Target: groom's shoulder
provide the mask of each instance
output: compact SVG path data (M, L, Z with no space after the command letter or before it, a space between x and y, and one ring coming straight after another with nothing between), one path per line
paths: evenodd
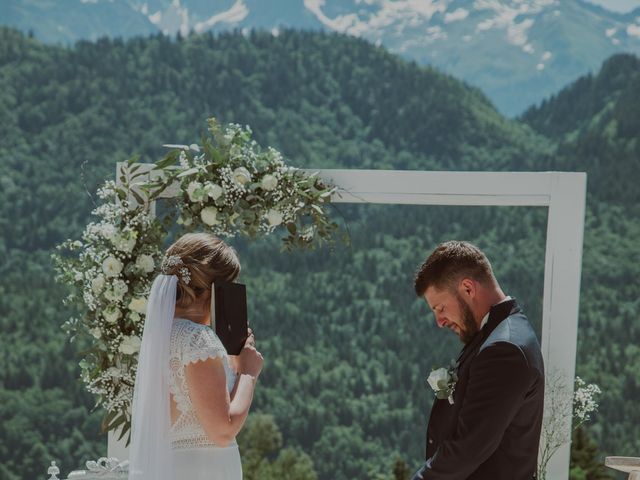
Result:
M481 346L478 353L488 348L497 344L510 344L526 358L527 363L536 365L541 363L542 357L540 345L534 330L526 316L522 312L518 312L511 315L498 324L495 329L491 332Z

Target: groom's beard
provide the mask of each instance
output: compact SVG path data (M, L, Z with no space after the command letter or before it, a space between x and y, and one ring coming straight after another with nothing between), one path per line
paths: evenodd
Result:
M458 301L460 310L462 314L463 329L461 329L459 337L462 342L466 344L474 337L479 330L476 323L474 318L473 313L468 305L460 294L456 292L457 301Z

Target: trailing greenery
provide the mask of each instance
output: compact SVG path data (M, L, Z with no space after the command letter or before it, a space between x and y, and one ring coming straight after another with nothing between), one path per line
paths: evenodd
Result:
M589 172L589 194L585 239L577 374L602 388L599 412L588 430L602 454L636 455L640 448L638 428L640 389L638 251L640 232L631 165L637 148L638 134L616 127L640 109L593 110L592 129L583 129L576 119L564 119L558 128L574 135L553 135L552 100L543 110L549 121L529 111L524 122L507 120L497 113L482 94L441 73L409 63L363 41L336 35L283 31L276 37L266 33L203 35L174 40L160 35L126 41L103 39L66 48L46 46L11 29L0 29L0 326L2 332L0 382L0 479L38 478L55 459L64 473L106 453L106 436L100 434L101 410L91 411L95 401L80 382L79 352L88 347L80 337L70 344L60 326L72 313L60 303L67 292L55 283L49 256L57 243L80 236L93 208L95 187L115 175L115 164L138 152L146 163L160 159L164 143L194 144L206 117L252 126L257 143L277 148L291 164L304 168L374 168L434 170L525 170L574 169ZM438 241L461 237L476 242L491 257L501 286L520 301L539 332L541 315L546 221L545 209L513 207L430 207L335 204L333 215L350 234L351 245L328 251L281 253L278 238L231 241L238 248L249 293L249 316L266 363L252 411L273 416L257 431L281 440L251 458L265 457L266 473L291 460L317 473L318 479L399 478L419 465L424 455L424 434L433 395L425 380L431 368L454 359L460 346L454 336L437 329L425 306L412 292L413 271ZM620 93L638 75L638 68L620 71Z

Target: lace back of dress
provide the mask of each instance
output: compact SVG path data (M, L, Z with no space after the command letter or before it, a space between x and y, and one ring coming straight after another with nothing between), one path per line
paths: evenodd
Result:
M208 326L198 324L185 319L177 319L174 323L171 338L171 345L169 387L177 406L178 416L170 431L172 448L177 449L211 448L216 446L206 434L196 414L190 398L185 373L185 367L190 363L201 361L211 358L222 358L227 378L227 387L231 390L235 377L228 364L227 354L221 342Z

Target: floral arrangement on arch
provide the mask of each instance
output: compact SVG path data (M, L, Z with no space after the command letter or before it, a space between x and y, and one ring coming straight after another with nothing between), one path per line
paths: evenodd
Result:
M278 151L272 148L262 149L252 140L250 128L232 124L222 127L213 117L208 122L208 134L202 136L201 145L164 145L172 150L149 170L136 163L137 157L131 158L119 174L119 183L107 180L96 192L102 203L91 213L98 218L87 225L80 240L67 240L57 247L58 252L52 256L57 273L56 279L72 288L64 303L75 307L77 314L62 325L72 341L80 334L89 339L90 348L81 353L81 377L88 391L98 396L95 408L102 405L106 412L102 425L103 431L121 429L120 439L128 432L127 445L130 440L130 410L148 293L162 261L163 243L172 225L181 224L183 231L206 230L223 237L268 235L281 225L286 227L283 249L312 248L323 243L332 243L337 224L329 219L325 209L337 188L321 180L318 176L287 165ZM179 194L168 200L174 207L162 218L156 218L150 206L169 186L178 184Z

